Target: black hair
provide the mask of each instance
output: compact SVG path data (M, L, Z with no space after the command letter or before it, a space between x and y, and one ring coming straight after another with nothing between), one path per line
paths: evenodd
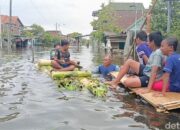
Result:
M154 41L154 44L158 47L162 46L161 45L161 43L163 39L161 32L157 31L157 32L150 33L149 36L149 40L150 42Z
M67 40L61 40L61 46L68 45L69 43L69 41Z
M54 48L59 45L60 47L61 45L59 42L54 44Z
M145 31L141 31L137 33L136 38L138 38L143 41L147 41L147 35Z
M172 37L165 39L166 40L168 45L173 47L174 51L176 51L178 44L178 40L176 38Z

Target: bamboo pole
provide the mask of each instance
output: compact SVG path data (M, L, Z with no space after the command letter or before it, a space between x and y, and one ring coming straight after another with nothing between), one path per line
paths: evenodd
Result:
M133 44L129 52L126 60L129 59L130 56L133 50L135 50L135 40L134 38ZM149 10L147 14L149 14L147 15L151 14L153 9L154 9L155 5L157 2L157 0L152 0L153 2L153 4ZM147 20L147 16L145 20L144 21L144 22L141 27L140 30L142 30ZM135 57L134 55L133 57Z
M1 19L1 6L0 8L0 47L2 50L2 31L1 24L2 26Z

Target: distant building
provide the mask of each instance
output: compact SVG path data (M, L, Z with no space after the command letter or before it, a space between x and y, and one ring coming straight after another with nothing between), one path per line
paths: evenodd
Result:
M21 21L18 16L12 16L11 19L11 25L10 22L10 17L6 15L0 15L1 31L0 29L2 44L3 46L7 46L8 38L9 34L9 30L10 31L11 37L11 42L12 44L10 45L13 45L13 43L18 43L22 40L19 40L20 35L21 37L22 31L24 27L23 23ZM10 28L11 26L11 30L8 29L10 29Z
M55 36L59 36L59 38L62 34L62 32L61 31L51 30L47 30L49 31L45 31L51 34L49 35Z
M24 26L22 22L21 21L18 16L12 16L11 29L11 35L14 36L20 36L22 32ZM1 19L1 33L4 34L8 33L9 28L10 24L9 21L10 17L6 15L0 15Z
M122 29L122 32L118 35L113 32L104 32L104 36L106 40L105 41L109 40L110 38L112 49L123 49L126 39L126 33L131 30L140 30L141 27L145 20L145 18L143 17L146 10L145 9L142 3L121 3L111 2L109 5L113 8L114 12L114 16L117 18L115 22L116 25L121 29ZM97 10L99 11L93 11L92 16L97 17L98 17L98 15L101 10Z

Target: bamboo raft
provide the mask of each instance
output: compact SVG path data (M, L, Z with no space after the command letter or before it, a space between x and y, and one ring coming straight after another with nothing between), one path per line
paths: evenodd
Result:
M180 93L170 92L166 92L166 96L162 97L156 97L153 95L157 92L152 90L150 93L142 94L137 94L136 92L139 88L129 88L131 92L136 94L138 95L145 100L155 108L157 112L168 112L169 110L178 109L180 108ZM111 75L115 78L117 77L118 73L119 72L112 72ZM124 81L125 80L129 77L125 76L121 79L120 83L124 84L123 83ZM146 88L140 88L142 89L148 89Z
M102 97L106 96L108 90L107 85L101 82L97 79L92 77L92 76L91 72L87 71L80 70L76 69L75 71L52 71L51 73L52 67L52 65L51 60L40 59L37 64L37 68L42 71L48 74L57 84L59 88L64 88L71 91L76 90L81 90L84 88L88 89L92 94L98 97Z

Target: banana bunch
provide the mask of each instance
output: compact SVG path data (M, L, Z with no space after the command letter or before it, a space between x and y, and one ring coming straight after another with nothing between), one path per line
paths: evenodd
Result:
M82 86L79 81L80 80L78 80L74 78L63 78L65 79L61 79L56 81L58 85L59 88L64 88L70 91L78 90L82 90L83 87Z
M106 96L107 90L108 92L108 86L107 88L106 84L103 83L96 79L91 78L91 79L84 78L79 81L94 95L98 97L102 97Z
M57 80L58 87L62 88L66 88L64 89L72 91L77 90L81 90L85 88L86 88L94 95L98 97L102 97L106 96L108 89L108 87L103 83L96 79L90 78L84 78L75 77L71 78L65 78Z

